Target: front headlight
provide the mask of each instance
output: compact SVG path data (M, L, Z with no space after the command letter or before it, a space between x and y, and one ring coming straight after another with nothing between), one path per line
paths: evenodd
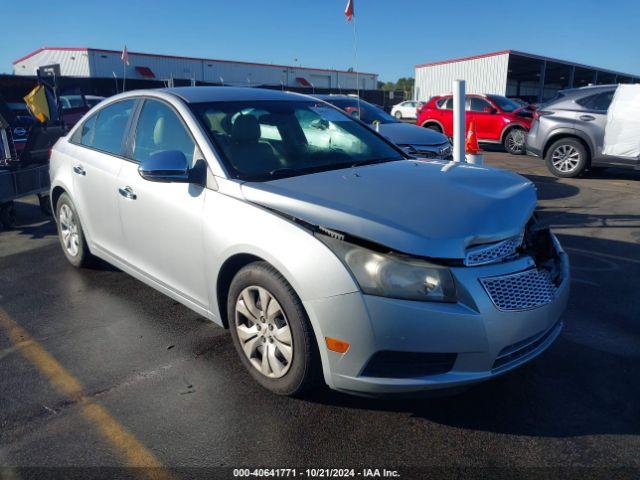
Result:
M382 254L354 244L336 239L322 234L317 234L317 238L327 245L349 269L355 278L363 292L368 294L394 298L424 301L456 302L454 279L448 268L432 264L423 260L402 258L398 256Z

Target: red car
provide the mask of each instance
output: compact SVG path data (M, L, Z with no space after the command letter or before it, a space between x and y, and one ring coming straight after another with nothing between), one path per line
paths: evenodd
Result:
M483 143L502 143L507 152L517 155L524 154L525 139L532 122L533 116L532 110L517 103L505 97L497 95L467 95L465 104L467 129L471 120L475 120L478 140ZM418 112L416 124L443 133L448 137L453 137L453 99L451 95L432 97Z

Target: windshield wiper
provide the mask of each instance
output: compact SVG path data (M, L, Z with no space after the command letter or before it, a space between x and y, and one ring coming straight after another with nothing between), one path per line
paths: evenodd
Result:
M360 166L376 164L399 160L404 159L401 157L386 157L388 158L373 159L365 160L360 162L356 162L352 164L351 165L352 168Z
M294 168L288 167L282 167L284 168L279 168L272 170L268 172L269 176L274 177L287 176L300 175L308 173L306 171Z

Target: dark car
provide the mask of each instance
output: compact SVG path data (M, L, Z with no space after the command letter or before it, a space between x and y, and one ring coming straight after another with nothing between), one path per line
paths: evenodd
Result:
M392 142L399 146L407 153L415 157L448 160L452 159L452 149L451 144L447 137L440 133L430 130L421 128L414 125L401 122L381 109L361 99L346 95L316 95L314 96L337 107L367 124L372 126L382 135Z

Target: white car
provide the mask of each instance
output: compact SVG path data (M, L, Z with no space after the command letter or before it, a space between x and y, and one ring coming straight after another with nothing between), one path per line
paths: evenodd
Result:
M416 111L418 107L422 102L415 101L411 100L412 101L405 101L395 105L392 107L391 114L397 119L403 119L407 118L412 119L416 119L417 115Z
M448 162L410 159L404 152L362 122L324 102L303 95L252 88L216 87L185 87L173 89L132 91L109 98L90 112L52 148L50 168L52 198L63 253L74 266L89 265L94 254L229 330L240 361L257 382L275 393L297 395L322 382L337 390L371 395L456 387L492 378L524 364L541 353L559 336L570 283L568 258L551 232L535 222L536 190L531 182L509 171L464 164L444 169ZM106 326L112 319L111 312L102 312Z

